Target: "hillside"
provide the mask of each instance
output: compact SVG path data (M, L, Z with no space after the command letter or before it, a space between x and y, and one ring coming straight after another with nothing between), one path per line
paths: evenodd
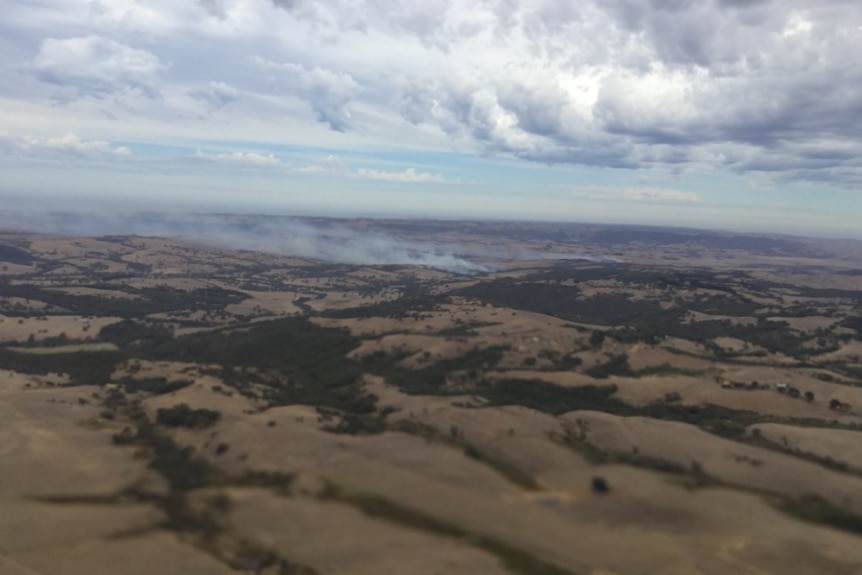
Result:
M468 573L572 574L699 573L860 573L862 560L862 252L854 243L670 229L521 224L352 220L338 226L410 246L443 245L433 260L411 253L409 263L362 265L186 240L134 236L62 237L12 232L0 233L0 536L0 572L21 575L127 573L227 574Z

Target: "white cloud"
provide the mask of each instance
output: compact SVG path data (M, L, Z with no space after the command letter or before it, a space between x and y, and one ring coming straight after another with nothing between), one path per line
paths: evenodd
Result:
M157 76L164 68L158 57L148 51L131 47L108 38L91 36L62 39L49 38L42 41L39 52L33 63L33 70L38 79L61 88L63 96L69 99L83 97L106 98L131 90L136 90L151 98L159 96Z
M267 154L263 154L255 152L237 152L214 154L207 154L198 149L194 156L197 159L241 166L263 168L286 168L288 166L272 153Z
M400 0L196 0L192 2L115 0L89 2L6 0L0 28L0 122L17 133L46 133L48 120L55 133L85 133L96 141L131 141L187 149L288 149L299 156L365 157L369 166L392 161L392 150L435 151L438 158L497 157L612 171L621 182L692 173L858 189L862 178L862 63L848 55L862 52L862 10L847 0L587 0L576 2L493 0L450 0L429 4ZM292 173L323 173L394 182L440 181L450 166L432 166L428 157L404 156L427 172L354 171L323 162L292 169ZM686 201L686 197L652 191L600 193L601 197L635 202ZM266 166L266 153L223 160ZM65 101L67 106L52 106L51 99Z
M418 172L413 168L408 168L401 172L391 172L365 168L358 168L355 173L356 177L367 179L382 181L402 183L442 183L446 181L441 175L424 172Z
M50 138L24 137L16 137L5 134L0 134L0 152L37 158L68 157L83 159L101 159L111 157L131 156L133 152L126 146L112 146L108 141L94 140L84 141L71 132L63 136Z
M341 132L346 131L352 127L350 104L359 91L359 85L349 73L335 71L317 66L307 69L300 64L292 63L275 63L256 56L250 61L260 69L278 73L285 88L305 100L315 113L317 120L328 125L333 130Z
M122 156L131 155L130 149L126 147L111 147L110 143L103 141L82 141L74 133L69 133L64 136L57 138L51 138L46 140L42 143L45 148L58 150L70 153L87 155L94 154L102 155L107 154L120 155Z
M583 199L607 201L664 203L698 203L704 201L700 193L663 188L643 187L616 187L584 186L571 191L574 197Z
M198 0L198 3L208 12L213 16L223 21L227 16L224 0Z
M237 100L239 96L238 90L231 86L223 82L210 81L206 86L195 88L188 91L189 95L203 104L210 110L218 110L230 103Z
M347 171L347 167L341 159L334 155L330 155L319 162L310 164L306 166L297 169L296 171L300 173L311 174L325 174L332 175L345 174Z

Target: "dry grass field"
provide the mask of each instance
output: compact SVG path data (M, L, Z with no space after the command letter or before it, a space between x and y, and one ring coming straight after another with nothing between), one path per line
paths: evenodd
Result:
M862 574L862 249L854 243L704 232L588 226L356 220L342 223L354 232L412 245L445 246L451 254L415 255L415 260L448 264L346 264L163 238L126 237L74 238L0 232L0 573L14 575L189 574L478 574L567 575Z

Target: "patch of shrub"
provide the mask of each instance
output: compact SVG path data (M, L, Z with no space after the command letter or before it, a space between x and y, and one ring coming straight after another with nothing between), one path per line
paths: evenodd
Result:
M628 357L625 353L611 357L605 364L598 364L585 370L585 373L591 377L598 379L604 379L612 375L627 377L635 375L628 363Z
M598 493L603 494L609 492L610 488L605 478L600 476L594 476L591 480L591 489L594 493Z
M81 351L58 353L32 354L13 351L0 347L0 368L28 374L35 374L46 375L52 373L68 374L70 378L70 384L74 386L81 385L95 385L100 386L108 383L117 364L126 357L122 352L110 351Z
M172 380L170 381L163 377L158 377L138 379L126 377L121 382L124 390L128 393L135 393L140 391L150 393L156 395L161 395L174 392L189 386L194 382L191 380Z
M193 429L205 428L213 425L221 418L221 413L217 411L206 409L193 409L183 402L170 408L162 408L157 410L157 419L158 423L171 427L183 427Z
M442 359L421 369L402 368L396 364L403 358L393 354L389 356L379 356L364 363L367 369L386 378L389 382L395 384L403 391L410 394L438 395L456 392L445 387L446 379L455 372L465 372L469 380L478 377L480 373L494 368L502 358L509 346L493 346L484 348L475 347L459 357Z
M223 382L245 393L252 383L264 387L264 398L272 405L306 404L327 406L346 412L362 414L373 412L377 398L363 392L360 381L361 372L357 364L346 357L347 353L360 344L360 340L345 330L318 326L303 316L254 323L241 329L224 329L195 333L154 344L141 349L139 353L149 359L220 365L225 366L222 375ZM267 373L268 377L261 377L259 373ZM241 369L254 366L255 370Z
M555 415L578 409L587 409L627 415L634 414L634 409L612 396L618 390L615 385L595 386L590 385L573 387L563 387L540 380L501 379L492 381L483 381L473 389L475 393L487 398L492 405L520 405Z
M352 505L369 516L382 518L394 523L440 535L465 541L498 557L511 572L522 575L573 575L573 572L549 563L531 554L493 537L467 531L461 527L416 510L401 505L380 496L368 494L346 493L334 485L328 483L318 496L324 500L333 500Z
M780 509L796 517L806 521L823 524L854 533L862 533L862 516L852 513L841 507L837 506L816 494L811 494L800 497L786 499L779 505Z
M206 460L194 455L194 450L190 447L180 447L169 437L158 430L139 409L132 415L137 427L136 432L127 427L113 437L114 443L120 445L137 445L149 453L151 460L149 466L163 476L174 492L203 487L212 483L218 476L217 472Z
M28 251L21 248L5 244L0 244L0 261L16 264L29 265L34 261L33 255Z
M145 344L150 344L171 339L172 335L171 330L166 326L156 323L130 319L125 319L119 322L107 325L100 329L98 336L100 340L113 343L119 347L124 348L134 343Z

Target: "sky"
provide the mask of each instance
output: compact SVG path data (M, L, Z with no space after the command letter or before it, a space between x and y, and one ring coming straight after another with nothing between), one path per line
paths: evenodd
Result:
M862 4L855 0L439 0L431 3L405 0L4 0L0 26L0 204L7 210L150 210L346 216L505 219L647 224L862 238Z

